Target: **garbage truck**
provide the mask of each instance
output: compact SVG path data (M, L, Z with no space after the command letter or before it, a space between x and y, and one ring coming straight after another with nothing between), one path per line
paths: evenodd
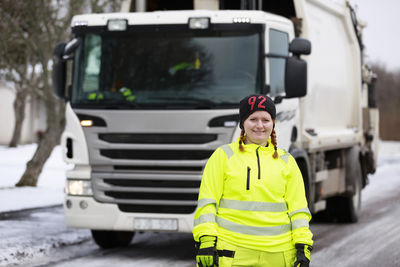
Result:
M303 176L309 208L313 214L325 212L335 221L356 222L360 213L362 189L368 184L368 174L375 172L378 135L378 112L374 97L376 77L366 63L362 35L363 24L359 21L353 9L346 1L294 0L286 1L242 1L238 8L228 10L228 2L208 1L199 9L157 11L74 15L71 23L72 41L57 43L54 52L53 79L55 95L66 101L66 124L61 143L65 161L73 166L66 174L64 210L67 227L90 229L95 241L102 249L128 245L136 232L191 232L203 168L207 160L216 148L236 140L241 132L238 126L238 102L244 97L253 93L265 94L273 99L277 108L276 127L278 146L289 152L295 158Z

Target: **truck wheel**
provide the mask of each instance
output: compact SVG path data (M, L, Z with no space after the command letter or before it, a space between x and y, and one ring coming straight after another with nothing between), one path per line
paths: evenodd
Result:
M134 235L134 232L126 231L111 231L95 230L91 230L92 236L94 240L97 245L104 249L109 249L119 247L125 247L129 245Z
M361 201L362 179L361 168L358 162L356 164L358 169L355 173L354 179L352 179L353 185L353 193L349 193L345 196L340 196L329 198L327 201L327 209L329 214L335 218L338 222L349 223L353 223L358 221L359 216L361 208Z
M348 196L342 197L342 208L338 208L337 218L339 222L348 222L353 223L358 221L359 216L361 208L361 193L362 185L361 176L359 177L355 177L354 182L354 193L352 196Z

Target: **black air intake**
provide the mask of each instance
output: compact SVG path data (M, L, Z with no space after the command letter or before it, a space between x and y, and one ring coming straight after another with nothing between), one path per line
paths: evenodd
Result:
M138 134L126 133L99 133L99 139L111 143L116 143L139 144L203 144L211 142L217 140L218 137L217 134L180 134L176 133L172 134L164 134L142 133Z
M102 156L114 159L121 159L152 160L205 160L209 158L213 152L209 150L136 150L132 149L128 150L116 149L101 149L100 153Z

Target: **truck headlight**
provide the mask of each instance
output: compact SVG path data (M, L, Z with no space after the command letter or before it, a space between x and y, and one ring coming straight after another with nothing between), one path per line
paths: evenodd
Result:
M66 182L65 191L66 189L66 194L71 195L80 195L89 196L93 195L93 192L91 187L91 183L90 181L82 180L67 180Z
M125 19L109 19L107 25L108 30L111 31L125 31L127 28L128 21Z
M93 126L93 121L91 120L81 120L80 122L81 126L85 127L89 127Z

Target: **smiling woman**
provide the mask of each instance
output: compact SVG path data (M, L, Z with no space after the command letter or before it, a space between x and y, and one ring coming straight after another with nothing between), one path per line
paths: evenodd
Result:
M198 266L293 266L308 267L313 243L312 234L309 228L309 222L311 215L308 209L303 180L301 173L294 158L285 151L277 148L277 140L275 130L276 109L272 100L264 95L254 94L243 98L240 102L239 116L241 132L239 139L234 143L223 145L214 152L208 161L204 170L199 193L198 204L194 217L193 235L199 249L196 258Z

